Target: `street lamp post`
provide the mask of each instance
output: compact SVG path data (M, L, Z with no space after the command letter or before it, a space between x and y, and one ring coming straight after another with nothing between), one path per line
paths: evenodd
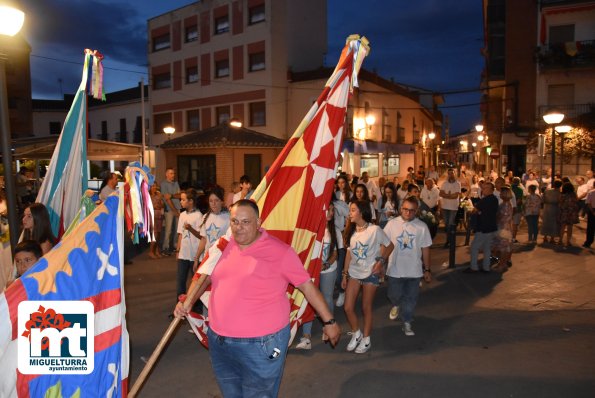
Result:
M163 132L167 135L168 139L169 141L171 137L175 132L177 130L172 126L167 126L163 128Z
M428 133L428 137L430 141L430 166L432 165L433 161L433 151L434 153L433 143L436 136L437 135L433 132Z
M482 124L478 124L474 126L477 133L477 140L479 141L478 156L478 160L477 164L480 166L482 165L481 162L481 152L483 147L484 135L483 133L484 127ZM479 170L475 170L476 172Z
M558 134L560 134L561 144L560 166L560 174L563 178L563 167L564 161L563 157L564 143L565 134L571 131L572 127L568 125L560 125L555 128L555 129Z
M551 183L553 187L553 183L555 172L555 137L556 125L562 122L565 116L565 115L560 112L556 110L551 110L543 116L544 121L551 126L552 130L551 144L552 148L552 153L551 166L552 170L551 175Z
M18 219L17 215L18 207L17 203L14 177L12 174L12 163L11 138L7 98L8 98L6 82L5 64L6 56L0 49L0 131L4 172L5 182L5 188L7 204L9 229L11 248L13 252L16 246L18 237ZM19 32L23 24L25 14L20 10L4 3L0 1L0 35L7 36L13 36Z

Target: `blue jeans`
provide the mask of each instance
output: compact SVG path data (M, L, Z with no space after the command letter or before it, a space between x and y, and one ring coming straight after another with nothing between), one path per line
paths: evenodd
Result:
M334 271L320 274L320 290L329 309L332 315L334 309L333 292L337 269ZM312 321L304 323L302 330L304 335L311 335Z
M539 215L527 215L525 216L528 228L528 239L531 241L537 240L538 232L538 223Z
M420 278L397 278L388 276L388 286L387 295L392 304L399 307L401 319L405 322L411 322L413 319L413 315L419 293Z
M470 247L471 258L470 263L470 268L474 270L478 270L478 255L480 248L483 252L483 260L482 264L483 270L488 271L490 270L490 263L491 249L492 243L497 231L488 233L476 232L473 240Z
M221 391L225 398L272 398L277 397L282 377L290 334L290 329L289 325L275 333L260 337L248 338L236 338L217 335L212 329L208 329L209 353L214 373Z

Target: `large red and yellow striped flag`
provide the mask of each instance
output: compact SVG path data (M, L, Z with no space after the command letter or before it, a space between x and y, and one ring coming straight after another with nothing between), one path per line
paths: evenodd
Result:
M325 213L332 194L341 148L348 100L354 86L357 86L357 76L363 60L369 52L369 44L366 38L358 35L353 35L348 38L338 63L332 75L327 82L323 91L300 124L251 197L258 204L263 227L270 233L293 247L311 276L318 283L321 263L320 258L326 220ZM292 337L300 324L312 319L313 313L300 291L290 286L288 290L291 300L291 317ZM210 274L221 254L219 247L225 247L221 244L213 246L197 273Z

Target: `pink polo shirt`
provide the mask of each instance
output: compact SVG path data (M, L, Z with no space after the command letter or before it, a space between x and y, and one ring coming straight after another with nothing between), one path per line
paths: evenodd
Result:
M232 237L225 249L211 276L211 292L209 302L209 327L219 335L230 337L259 337L279 331L289 323L290 304L286 292L288 284L298 286L308 281L310 277L294 250L288 245L261 229L261 236L248 247L242 250Z

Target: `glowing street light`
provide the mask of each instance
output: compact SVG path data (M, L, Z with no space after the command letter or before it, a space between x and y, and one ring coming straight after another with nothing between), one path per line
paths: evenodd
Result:
M376 119L374 115L373 114L369 114L365 116L365 119L366 125L370 126L370 129L375 123Z
M371 131L374 124L376 120L374 115L369 113L364 118L358 117L354 117L353 121L354 135L355 138L361 140L365 140L366 136L366 130Z
M163 128L163 132L166 134L168 141L170 140L172 135L175 133L176 129L172 126L167 126Z
M2 1L0 3L0 35L12 36L16 35L21 29L23 25L25 16L24 12L14 7L10 6L10 2Z
M234 128L241 128L243 125L241 121L237 118L232 118L229 123L230 126Z
M546 123L551 126L552 130L552 137L551 142L552 150L551 169L552 167L551 182L553 187L553 180L555 173L555 137L556 125L562 122L565 116L564 114L556 110L551 110L542 116Z

